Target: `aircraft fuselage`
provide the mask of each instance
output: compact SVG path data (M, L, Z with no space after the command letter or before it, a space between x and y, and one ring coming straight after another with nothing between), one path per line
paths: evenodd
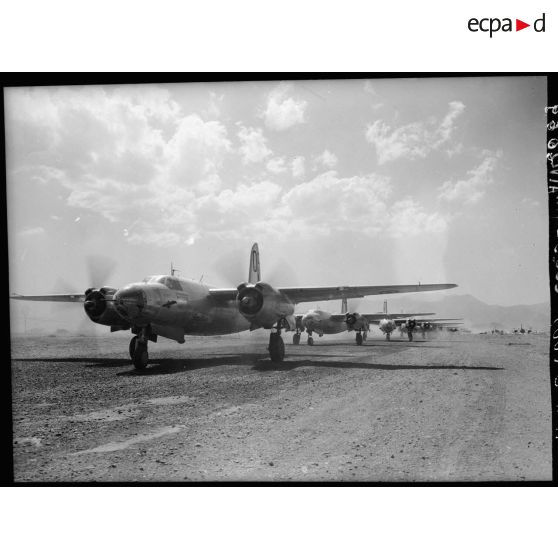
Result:
M250 322L238 312L236 301L217 301L213 299L207 286L194 281L168 276L161 276L155 281L132 283L118 290L114 297L116 311L133 326L140 327L150 325L163 336L168 336L169 330L176 330L171 338L177 335L217 335L237 332L250 329ZM173 289L169 284L178 287Z

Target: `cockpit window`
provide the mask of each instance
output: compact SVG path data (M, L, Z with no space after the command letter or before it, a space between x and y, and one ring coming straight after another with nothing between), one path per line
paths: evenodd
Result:
M178 280L175 279L167 276L166 281L166 285L171 289L175 290L182 291L182 288Z

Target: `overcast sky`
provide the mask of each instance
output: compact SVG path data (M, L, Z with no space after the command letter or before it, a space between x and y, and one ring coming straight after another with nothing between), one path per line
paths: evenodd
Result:
M455 282L461 286L450 294L470 294L487 303L509 305L548 301L548 212L545 182L546 78L496 77L492 78L460 78L180 84L110 86L13 88L4 90L5 105L10 276L10 290L30 295L89 288L87 257L101 254L118 262L105 283L117 287L152 274L168 273L172 260L183 276L219 286L233 286L246 279L251 242L259 242L263 277L278 286ZM369 308L381 309L381 301L372 297Z

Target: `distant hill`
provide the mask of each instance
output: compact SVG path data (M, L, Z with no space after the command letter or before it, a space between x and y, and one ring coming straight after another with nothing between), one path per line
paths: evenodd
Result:
M468 327L474 331L496 329L512 330L521 326L541 331L548 331L550 326L550 306L544 303L528 305L500 306L487 304L470 295L447 295L439 300L433 301L421 300L419 296L394 298L388 302L388 310L393 313L400 312L434 312L441 318L464 318L464 327Z

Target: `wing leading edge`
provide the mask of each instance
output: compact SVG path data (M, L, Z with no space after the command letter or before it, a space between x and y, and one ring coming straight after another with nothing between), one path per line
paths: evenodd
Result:
M22 295L14 294L10 295L10 298L18 300L35 301L67 302L85 302L85 294L80 293L78 294L60 294L38 295Z
M300 287L284 288L278 289L281 293L285 295L294 303L311 302L329 300L336 300L344 298L359 298L371 295L380 295L441 290L455 288L458 284L418 284L416 285L396 285L374 286L365 286L315 287Z

